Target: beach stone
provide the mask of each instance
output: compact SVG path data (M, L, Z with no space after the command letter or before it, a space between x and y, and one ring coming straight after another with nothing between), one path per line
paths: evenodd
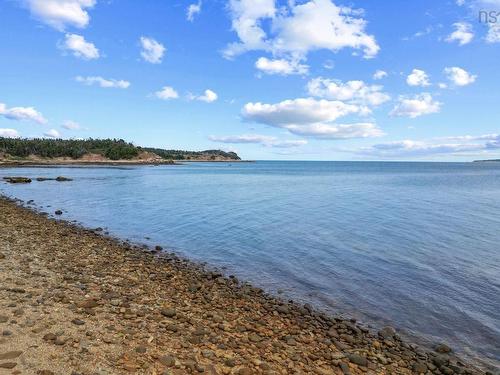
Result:
M341 370L344 375L351 375L350 369L348 365L348 364L344 363L346 362L341 362L339 366L340 366Z
M11 351L9 352L8 352L0 354L0 360L4 360L13 359L18 357L24 352L20 351Z
M161 314L166 317L171 318L175 316L176 314L176 310L172 308L165 308L161 310Z
M159 359L158 359L161 364L168 367L171 367L175 365L175 359L173 356L169 355L166 355L159 357Z
M85 324L85 322L79 319L73 319L72 322L74 324L80 326Z
M225 365L229 367L232 367L236 366L236 362L234 358L226 358L224 364L225 362Z
M86 309L91 309L99 306L99 305L96 301L92 299L87 299L89 300L85 300L77 304L78 307Z
M378 332L378 335L384 339L392 339L396 335L396 331L393 327L387 326L383 328Z
M360 366L367 367L368 365L368 360L364 357L360 355L353 353L351 354L347 354L347 359L348 357L349 361L355 364Z
M64 213L60 210L56 210L54 213L56 214L54 215L61 215Z
M248 337L250 341L256 343L261 341L262 340L261 337L254 333L251 333Z
M421 362L416 362L412 367L413 371L418 374L424 374L427 372L427 368L426 364Z
M12 369L17 366L17 363L13 362L6 362L4 363L0 363L0 368L8 369Z
M48 333L43 336L43 340L48 341L53 341L57 339L57 336L55 334L51 333Z
M0 253L0 260L4 259L7 257L2 253Z
M4 323L8 322L8 317L4 315L0 315L0 323Z
M37 373L37 375L55 375L54 372L53 372L49 370L39 370ZM75 375L73 372L72 375Z
M435 347L435 351L438 353L445 354L450 353L452 350L449 346L443 343L441 343Z

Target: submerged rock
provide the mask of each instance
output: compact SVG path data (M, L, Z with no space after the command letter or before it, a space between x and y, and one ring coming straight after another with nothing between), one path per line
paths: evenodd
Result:
M16 184L23 184L30 183L33 181L29 178L25 177L3 177L4 180L9 183Z
M62 176L58 176L55 180L59 182L73 181L73 179Z

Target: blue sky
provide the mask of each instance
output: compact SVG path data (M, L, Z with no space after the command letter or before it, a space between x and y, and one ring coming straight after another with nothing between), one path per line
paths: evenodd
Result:
M0 5L0 136L81 138L90 137L117 137L145 146L196 150L216 148L236 151L245 159L341 160L468 160L500 157L500 75L497 70L500 53L500 13L495 23L495 16L500 9L500 0L369 1L307 0L301 1L243 0L160 1L112 0L1 0ZM491 12L488 20L479 20L480 11Z

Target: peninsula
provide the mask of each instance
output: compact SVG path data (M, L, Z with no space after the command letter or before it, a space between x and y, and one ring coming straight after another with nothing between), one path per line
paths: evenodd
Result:
M72 139L68 140L58 139L13 139L0 137L0 165L27 165L40 164L47 165L70 164L173 164L177 161L241 161L240 157L236 153L219 150L192 151L174 150L169 150L157 148L140 147L120 139L88 139L80 140Z

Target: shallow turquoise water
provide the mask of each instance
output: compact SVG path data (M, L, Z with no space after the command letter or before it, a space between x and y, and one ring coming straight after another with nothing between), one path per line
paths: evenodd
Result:
M0 175L43 176L68 176L74 178L73 183L35 182L29 185L10 185L0 182L0 191L7 195L25 200L32 199L49 213L59 208L65 211L64 218L78 221L90 227L107 227L112 234L135 241L161 245L196 260L205 261L271 291L283 290L285 296L323 308L355 316L374 325L389 323L429 342L445 341L468 356L478 356L498 367L500 360L500 163L257 162L253 163L195 163L177 166L110 168L34 168L0 169Z

